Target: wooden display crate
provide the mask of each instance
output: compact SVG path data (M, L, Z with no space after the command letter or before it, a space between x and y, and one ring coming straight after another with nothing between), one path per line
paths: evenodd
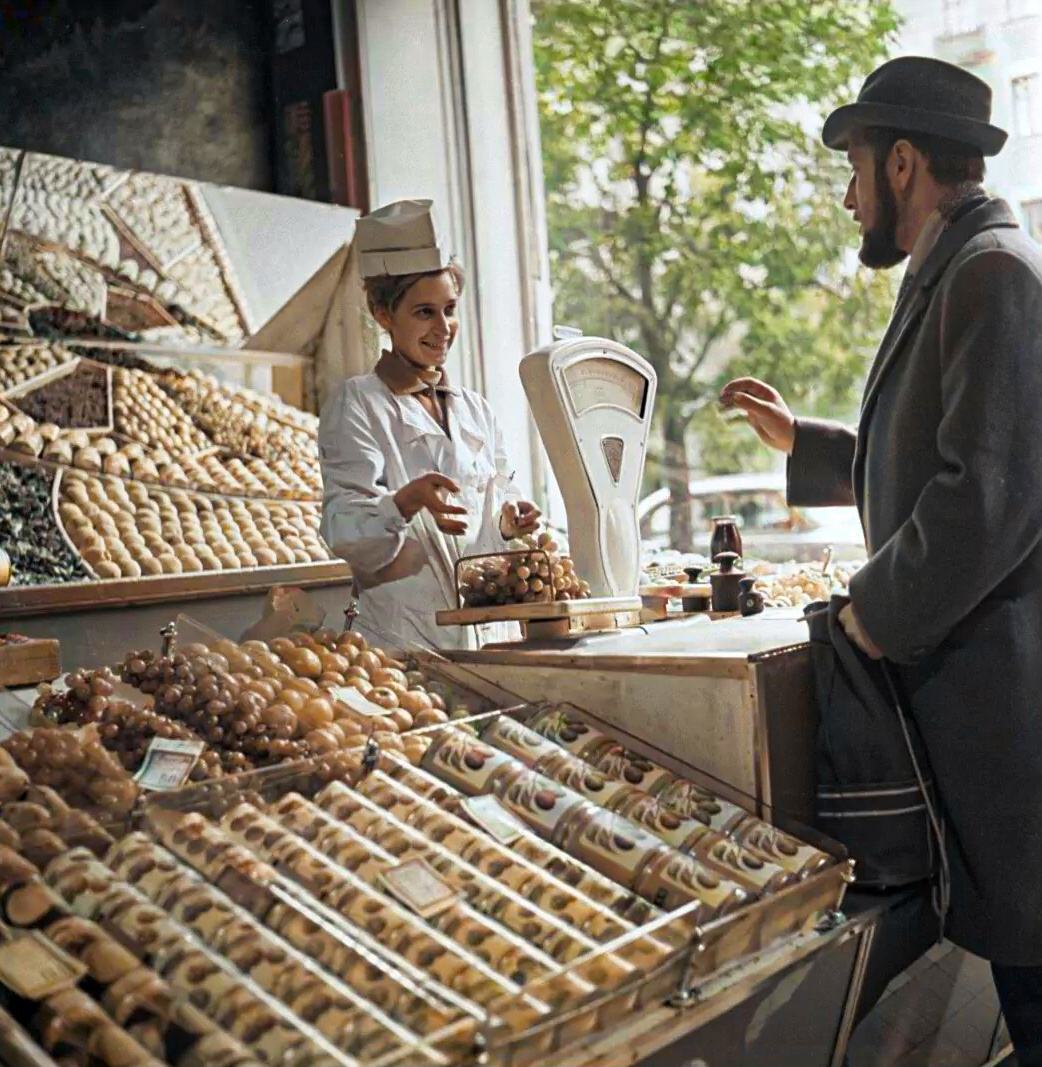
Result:
M62 673L60 643L56 640L23 638L18 635L7 635L0 633L0 685L8 687L33 685L54 680Z

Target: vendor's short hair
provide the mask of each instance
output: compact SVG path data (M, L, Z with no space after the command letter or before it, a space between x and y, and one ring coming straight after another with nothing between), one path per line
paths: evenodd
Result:
M931 134L914 131L905 131L888 127L867 127L860 130L860 141L872 149L878 164L885 160L894 144L899 140L906 140L926 157L928 172L940 185L955 186L968 182L983 183L986 168L983 154L974 147Z
M422 278L435 276L448 272L452 277L457 295L462 294L465 283L465 271L458 261L452 259L446 267L438 270L401 275L380 275L364 279L363 283L370 312L374 313L379 309L394 312L410 288Z

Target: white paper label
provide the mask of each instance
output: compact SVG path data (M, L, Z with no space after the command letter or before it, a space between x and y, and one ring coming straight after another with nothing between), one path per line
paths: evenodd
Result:
M174 740L155 737L150 743L141 766L133 777L143 789L159 791L178 789L184 785L205 747L203 742Z
M442 881L434 870L422 859L411 860L385 871L379 876L379 880L396 899L425 918L437 913L453 903L457 897L456 891Z
M5 941L0 946L0 982L21 997L31 1000L40 1000L77 983L87 971L87 967L36 931Z
M383 717L389 714L388 710L366 698L359 690L349 686L336 686L329 690L331 697L335 700L343 703L353 710L365 716L378 717Z
M505 809L496 796L489 794L467 798L462 801L461 806L471 820L501 844L510 845L520 837L525 829L523 825L512 813Z

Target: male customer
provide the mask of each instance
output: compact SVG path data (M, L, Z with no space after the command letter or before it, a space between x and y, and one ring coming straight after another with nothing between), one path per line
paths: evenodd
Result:
M789 454L788 499L795 505L857 504L870 558L851 583L851 603L841 619L848 635L867 654L893 662L929 754L943 808L952 881L948 934L954 942L989 960L1021 1067L1042 1066L1042 253L1019 228L1008 206L983 191L984 157L999 153L1007 134L990 124L991 94L984 82L956 67L932 59L905 57L884 64L867 79L855 103L834 111L823 127L824 144L847 153L853 173L843 203L862 227L861 262L877 270L909 261L894 313L868 377L857 432L826 421L795 419L776 389L750 378L727 384L721 401L742 410L764 443Z

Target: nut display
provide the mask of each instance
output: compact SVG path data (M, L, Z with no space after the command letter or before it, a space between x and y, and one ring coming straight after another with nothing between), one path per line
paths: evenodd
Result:
M790 571L772 572L758 576L754 588L764 595L766 605L772 607L803 607L815 601L827 601L834 590L848 588L851 577L857 571L857 563L846 566L836 565L827 576L820 567L803 567ZM757 574L758 567L748 572Z
M520 541L525 549L466 561L459 571L459 594L464 607L483 607L510 604L522 604L583 599L590 597L590 585L577 575L570 557L559 555L557 543L547 531L537 535L528 535Z
M98 578L109 579L189 573L326 561L331 555L317 534L319 515L316 504L272 504L217 500L179 490L168 491L130 483L114 477L93 477L66 471L61 484L59 516L67 535Z
M147 445L163 447L172 455L197 453L212 447L212 443L196 426L189 415L171 399L155 380L156 376L142 371L119 369L114 371L114 392L113 405L116 431Z
M11 402L36 422L53 424L64 429L87 428L105 428L109 421L109 398L108 373L105 368L81 362L69 372L21 395Z
M311 421L290 413L285 407L273 406L269 400L243 390L233 391L222 388L214 379L199 375L171 375L164 376L163 385L213 441L243 456L253 456L267 461L284 460L312 487L320 485L317 466L317 427Z
M73 355L69 350L60 344L37 341L32 342L0 344L0 393L12 389L72 359Z
M113 841L97 828L85 848L61 820L75 815L55 791L30 784L0 804L0 919L51 941L87 969L67 1007L84 1026L69 1031L44 1009L27 1023L32 1037L51 1048L104 1015L107 1038L128 1062L175 1067L352 1067L356 1064L468 1062L478 1034L509 1041L525 1033L525 1054L512 1062L542 1063L605 1028L617 1015L665 1001L690 974L708 974L731 945L806 929L818 907L833 905L816 889L786 902L765 895L755 916L745 906L746 895L700 855L684 855L636 825L581 799L555 834L572 856L520 829L515 840L500 841L459 793L388 751L365 761L357 748L341 779L323 782L317 763L253 772L239 784L228 780L144 803L136 831ZM191 661L210 656L209 669L240 668L253 647L228 644L220 650L186 646L180 681L185 683ZM73 674L79 698L112 681L109 673ZM683 906L684 915L663 915L645 898L629 918L622 917L637 899L624 882L670 911ZM342 635L320 633L317 646L336 648ZM614 870L615 885L582 861ZM539 776L520 764L519 784ZM703 953L691 953L696 921ZM650 935L633 924L658 919ZM841 893L840 878L820 872ZM265 646L282 671L287 663Z
M62 537L53 519L51 500L53 478L49 472L0 461L0 544L10 558L12 585L47 584L56 581L67 582L86 581L89 577L81 561Z
M53 528L35 540L41 545L58 544L69 534L73 550L59 549L58 554L81 555L87 566L78 574L57 559L27 569L36 585L87 579L112 580L276 566L312 565L334 561L319 535L321 484L317 450L317 421L270 398L221 386L214 380L157 369L132 354L83 347L105 363L80 356L68 372L37 385L0 404L0 448L8 453L7 465L35 467L38 461L62 468L63 490L57 514L39 516L43 525ZM182 403L197 400L201 382L219 436L239 418L248 418L251 436L239 452L219 443ZM43 353L53 352L53 365L72 358L64 347L33 342L20 357L18 375L44 372ZM19 507L18 493L0 482L0 512ZM103 505L109 519L76 512L84 505ZM77 483L93 486L85 500ZM143 512L157 513L158 527ZM123 513L118 528L110 521Z

